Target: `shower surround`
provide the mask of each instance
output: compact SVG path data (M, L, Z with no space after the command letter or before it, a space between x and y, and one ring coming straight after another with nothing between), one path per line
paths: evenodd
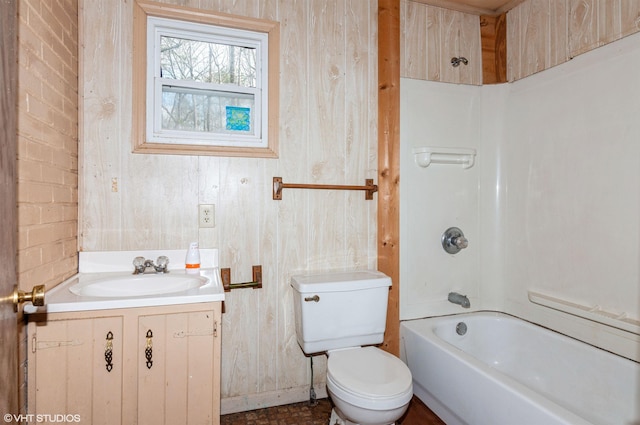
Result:
M534 322L637 361L640 360L640 296L639 273L640 237L640 124L636 118L640 107L640 87L637 76L640 71L640 34L636 34L580 56L564 64L513 83L482 87L443 84L407 79L401 81L401 251L401 319L463 312L462 308L447 301L447 293L454 291L469 296L472 310L485 309L503 311ZM458 165L433 164L424 169L415 164L411 149L424 146L463 147L477 149L476 164L467 170ZM455 255L445 253L440 244L440 234L451 225L461 228L468 240L468 247ZM605 325L560 310L579 311L575 306L596 311L589 317L597 319L599 312L617 318ZM560 300L552 308L529 302L530 291Z

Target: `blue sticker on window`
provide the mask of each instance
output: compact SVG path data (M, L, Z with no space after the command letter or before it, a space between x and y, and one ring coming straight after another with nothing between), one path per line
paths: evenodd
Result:
M251 109L246 107L226 106L226 129L236 131L250 131L250 115Z

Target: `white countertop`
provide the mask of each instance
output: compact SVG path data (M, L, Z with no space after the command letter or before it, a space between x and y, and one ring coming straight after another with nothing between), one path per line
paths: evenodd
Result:
M201 269L200 276L208 279L207 283L199 287L177 292L138 296L115 297L95 296L83 296L74 294L68 288L78 285L83 285L99 279L112 277L116 278L132 275L133 267L130 262L137 256L141 256L155 260L157 256L166 255L170 258L169 271L171 275L185 275L184 264L186 250L160 250L80 253L80 272L45 293L45 306L39 307L28 304L24 306L24 314L80 311L159 306L224 301L224 290L221 280L217 260L217 250L209 249L201 249L201 265L206 268Z

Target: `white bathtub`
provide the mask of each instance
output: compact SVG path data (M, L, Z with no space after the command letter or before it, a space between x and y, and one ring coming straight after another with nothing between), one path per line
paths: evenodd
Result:
M461 424L480 425L518 425L591 424L640 425L640 364L505 314L489 312L463 314L401 322L401 353L413 375L415 394L449 425ZM461 336L457 334L456 327L461 321L467 325L467 333Z

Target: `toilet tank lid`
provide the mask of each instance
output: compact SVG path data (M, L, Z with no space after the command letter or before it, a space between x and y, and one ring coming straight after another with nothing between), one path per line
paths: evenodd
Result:
M372 270L355 270L353 271L329 272L298 275L294 275L291 279L291 284L294 289L301 293L307 293L334 292L349 291L391 286L391 278L381 272Z

